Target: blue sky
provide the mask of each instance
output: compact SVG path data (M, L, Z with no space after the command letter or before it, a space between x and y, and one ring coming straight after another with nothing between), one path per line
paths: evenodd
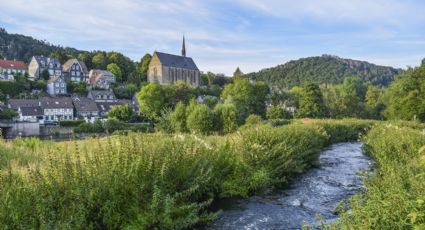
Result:
M185 34L187 43L187 55L193 57L200 70L230 74L239 66L243 72L255 71L303 57L331 54L349 58L364 60L378 64L398 67L417 66L425 56L425 1L417 0L338 0L299 0L295 1L279 0L163 0L159 1L113 0L98 1L94 0L40 0L36 1L14 0L0 0L0 25L10 32L28 35L57 44L85 50L94 50L119 51L137 61L146 53L153 53L154 50L180 54L182 35Z

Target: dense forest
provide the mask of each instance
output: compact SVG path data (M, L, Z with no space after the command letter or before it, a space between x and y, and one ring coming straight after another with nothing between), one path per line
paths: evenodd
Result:
M282 88L290 88L294 86L298 86L308 82L310 83L323 84L337 84L342 83L345 77L354 76L358 76L365 82L380 86L386 86L393 81L395 76L403 72L401 69L397 69L390 67L380 66L363 61L339 58L339 57L328 55L321 55L323 56L303 58L285 63L285 64L262 70L258 72L246 74L245 76L253 80L260 80Z
M84 52L73 48L65 47L54 45L42 40L38 40L31 37L17 34L9 34L4 28L0 28L0 56L9 59L16 59L21 60L28 63L33 55L40 55L49 56L51 53L60 51L71 55L75 57Z

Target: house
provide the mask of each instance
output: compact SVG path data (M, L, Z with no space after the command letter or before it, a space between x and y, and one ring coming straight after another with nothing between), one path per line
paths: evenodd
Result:
M53 76L47 83L47 93L52 96L59 95L63 95L67 94L67 84L63 78L61 77Z
M84 62L83 61L79 61L76 59L69 59L62 67L62 73L65 78L65 80L73 82L88 82L88 78L89 74L88 70Z
M4 60L0 60L0 80L13 81L14 81L14 75L20 74L24 75L26 73L27 69L27 67L25 63L21 61L14 60L10 60L2 59Z
M62 74L62 67L58 59L41 56L33 56L28 67L28 71L30 79L31 80L38 80L43 71L46 70L48 71L50 77L55 76L61 76Z
M174 84L179 81L181 81L194 87L199 87L201 83L200 72L192 58L186 56L185 40L183 36L182 52L181 56L158 52L154 52L153 56L148 68L148 74L147 72L149 82L157 82L165 85L170 84Z
M74 96L72 99L74 105L75 111L75 116L80 119L86 119L99 118L100 114L99 109L95 101L85 97Z
M45 97L41 99L41 106L43 110L44 120L49 121L70 120L74 119L74 108L72 100L70 97L57 97L55 98Z
M116 102L117 100L117 99L113 91L111 90L89 90L87 98L88 98L96 102Z
M40 106L36 106L34 107L19 107L17 113L18 111L18 120L22 122L38 122L39 120L43 120L43 110Z
M111 84L116 82L116 78L111 72L104 70L100 70L94 69L89 72L89 83L92 89L109 89Z
M39 100L33 99L9 99L7 107L16 111L21 107L36 107L41 106L41 102Z

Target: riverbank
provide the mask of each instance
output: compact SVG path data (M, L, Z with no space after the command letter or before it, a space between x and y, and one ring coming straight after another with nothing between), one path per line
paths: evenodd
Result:
M225 136L206 136L154 134L131 134L60 143L44 142L33 139L2 143L0 167L2 170L0 180L0 224L4 229L35 228L61 228L65 226L73 228L127 228L147 229L158 228L173 229L190 228L208 223L217 217L217 213L211 212L207 209L214 199L229 197L247 197L275 189L287 185L288 181L316 164L321 150L326 146L339 140L354 139L369 126L370 122L360 121L353 121L349 124L342 121L317 121L306 124L295 124L278 127L264 125L245 127L233 134Z
M269 195L252 197L248 199L227 201L222 207L226 207L217 220L207 229L300 229L304 226L316 226L317 222L330 223L334 221L338 218L338 206L340 206L340 202L346 202L349 197L360 191L363 186L361 172L370 170L372 166L372 160L362 153L362 142L345 143L335 144L325 149L321 154L319 158L319 167L311 169L295 179L288 188L281 190ZM320 215L320 221L317 220L317 215Z
M425 229L425 130L424 124L406 123L386 123L373 127L365 139L365 150L376 162L378 167L372 177L365 181L366 185L365 191L356 195L352 198L350 203L351 209L342 214L341 221L334 224L334 227L340 229L350 229L353 225L358 229Z

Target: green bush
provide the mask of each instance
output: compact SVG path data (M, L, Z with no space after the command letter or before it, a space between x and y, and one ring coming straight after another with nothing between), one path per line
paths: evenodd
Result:
M237 112L236 107L232 104L217 104L214 109L214 112L216 116L216 130L222 133L230 133L236 130L238 126L237 123Z
M201 104L196 106L194 110L190 113L187 119L187 126L189 130L193 133L204 134L208 134L212 132L214 128L214 116L213 112L205 105Z
M105 132L105 130L102 121L98 120L97 120L93 123L88 123L84 122L77 126L79 127L74 128L74 132L77 133L101 133Z
M326 143L328 136L320 125L290 125L274 128L268 125L256 125L226 136L209 136L156 134L140 134L124 131L114 131L117 135L104 138L95 138L82 141L44 144L34 141L16 146L10 143L0 142L0 152L7 151L13 152L15 157L31 153L39 159L35 163L22 161L22 165L4 164L5 170L0 171L0 229L189 229L196 228L214 219L217 215L209 207L214 199L226 197L244 197L286 185L291 178L316 164L320 151ZM195 109L191 115L206 111L200 106Z
M366 190L352 198L350 202L351 209L343 214L339 223L337 223L338 228L349 229L355 226L359 229L424 229L425 223L425 136L422 132L409 128L385 124L379 124L370 131L365 139L365 151L374 158L378 167L375 173L365 182L366 186Z
M63 127L76 127L86 122L83 120L61 120L63 121L59 121L58 124Z
M273 127L281 126L290 124L291 122L291 120L285 119L271 119L266 122L269 124Z
M245 125L258 125L263 123L261 122L263 122L261 117L257 115L250 115L250 117L249 115L245 121Z
M187 118L186 113L186 107L183 102L179 102L176 106L175 110L172 112L171 117L171 121L175 131L180 132L187 132L187 128L186 121Z

